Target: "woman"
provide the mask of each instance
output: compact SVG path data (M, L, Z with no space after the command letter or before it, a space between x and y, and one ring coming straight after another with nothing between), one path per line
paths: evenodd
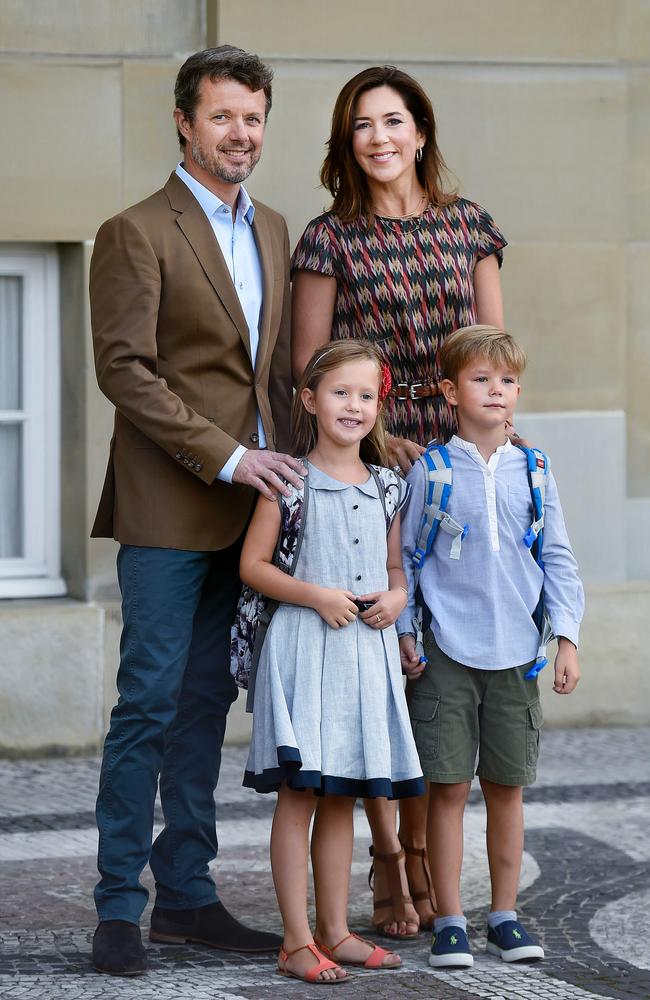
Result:
M499 272L505 240L483 208L443 189L444 162L437 146L434 113L427 95L417 81L393 66L367 68L349 81L337 97L321 180L334 198L331 210L310 222L299 242L292 259L293 283L292 349L294 376L298 379L315 348L331 339L366 337L374 342L391 368L394 388L384 404L391 460L406 473L432 437L448 438L454 430L453 413L438 390L437 352L444 339L457 328L478 323L503 327L503 312ZM366 809L372 832L375 876L374 923L377 930L391 937L414 937L420 927L431 927L435 910L425 849L426 797L401 806L399 840L395 828L395 804L384 799L366 800Z

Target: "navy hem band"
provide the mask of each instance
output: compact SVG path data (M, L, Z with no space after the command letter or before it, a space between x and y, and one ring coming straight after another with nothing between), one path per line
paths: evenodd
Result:
M391 799L397 799L418 796L424 794L425 788L424 779L420 777L397 781L392 781L388 778L356 779L322 774L317 770L308 771L302 770L300 754L296 747L277 747L279 766L266 769L260 774L250 771L245 771L243 782L244 787L250 787L261 793L277 792L284 781L293 790L313 789L316 795L343 795L358 798L370 798L385 797Z

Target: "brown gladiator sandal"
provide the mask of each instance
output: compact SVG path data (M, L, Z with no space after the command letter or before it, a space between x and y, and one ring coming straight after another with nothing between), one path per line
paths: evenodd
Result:
M410 847L401 842L404 851L409 857L420 858L421 864L412 866L415 870L417 877L408 879L408 883L414 905L420 919L420 930L433 930L433 924L436 914L436 903L426 849ZM423 874L427 889L416 890L416 885L423 885L419 873Z
M395 940L405 940L417 938L419 931L403 934L391 934L385 931L384 927L393 923L415 924L419 921L407 917L406 906L413 903L413 898L407 893L408 885L406 875L404 850L389 854L380 854L370 845L369 852L373 859L368 878L368 883L374 894L374 880L375 864L384 864L390 893L389 897L379 900L373 899L373 927L378 935Z

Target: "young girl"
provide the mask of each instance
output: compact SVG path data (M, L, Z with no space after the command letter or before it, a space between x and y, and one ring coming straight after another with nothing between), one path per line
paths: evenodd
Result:
M408 488L396 473L375 467L386 463L381 407L389 379L376 349L369 342L345 339L326 346L314 353L297 388L293 408L294 454L306 457L305 489L309 491L303 538L293 578L271 564L281 525L280 505L260 497L243 548L240 571L245 583L281 603L268 629L256 677L252 740L244 783L260 792L279 791L271 837L271 859L275 888L285 929L277 971L310 982L334 984L348 978L341 965L394 969L402 963L400 957L349 932L347 924L348 891L353 842L353 809L356 797L404 797L422 794L423 783L404 696L395 621L407 601L401 560L398 512L405 502ZM307 878L309 825L319 796L311 843L316 905L316 926L313 938L307 917Z

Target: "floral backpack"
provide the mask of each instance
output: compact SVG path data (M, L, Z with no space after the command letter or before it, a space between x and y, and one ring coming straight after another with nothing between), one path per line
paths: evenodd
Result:
M248 690L247 711L252 711L255 679L258 662L266 634L273 615L278 606L278 602L255 591L247 585L243 585L237 606L235 619L231 629L230 656L230 671L238 686ZM272 563L291 576L295 571L304 534L309 498L308 476L304 477L302 490L287 484L291 492L289 496L278 495L281 517L281 527ZM401 481L397 473L390 469L369 465L368 469L375 480L384 510L387 534L400 505Z

